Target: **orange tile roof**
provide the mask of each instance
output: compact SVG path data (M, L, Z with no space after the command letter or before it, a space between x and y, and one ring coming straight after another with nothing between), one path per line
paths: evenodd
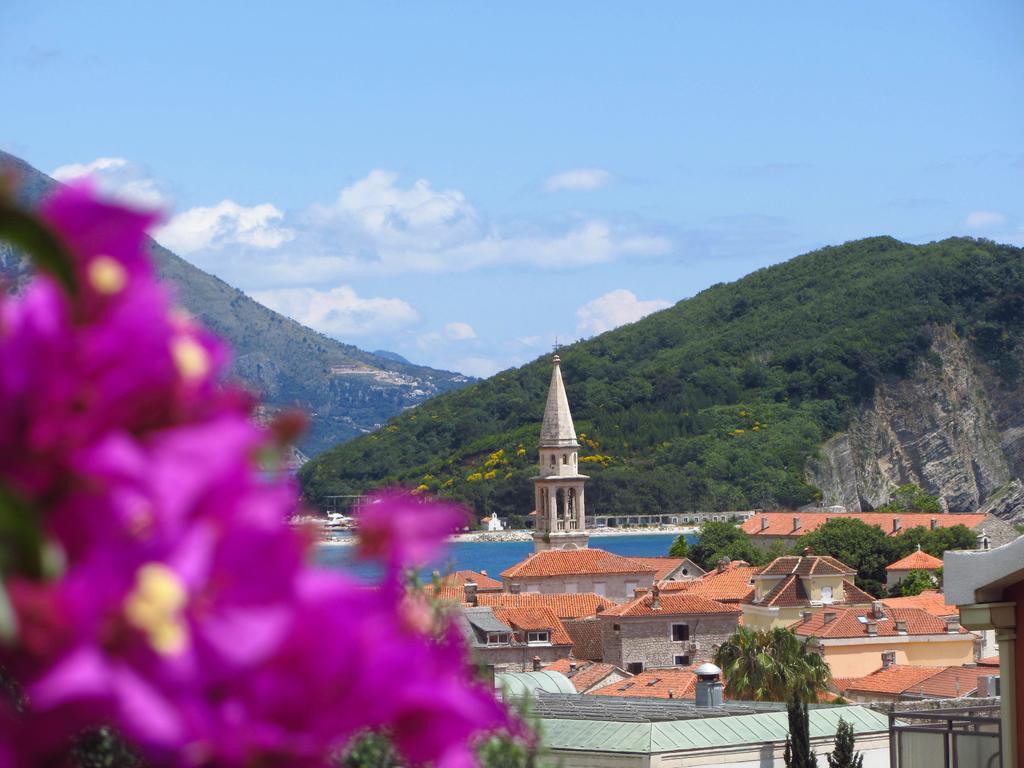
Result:
M669 575L683 564L685 558L673 557L634 557L629 558L637 562L643 563L655 569L654 581L660 581L669 577Z
M601 622L595 618L568 620L564 622L564 626L569 634L573 642L573 654L578 660L582 659L598 661L603 660L603 644Z
M464 588L457 586L442 586L435 588L433 584L427 584L423 586L423 594L434 599L446 602L462 603L465 599Z
M862 694L912 694L938 698L952 698L969 695L977 689L979 677L992 674L992 668L973 666L935 666L893 665L880 669L864 677L847 681L843 691Z
M1000 655L996 655L980 659L977 662L979 666L990 667L994 667L998 668L1000 665Z
M822 639L867 637L867 622L859 620L863 617L875 622L876 636L901 636L896 627L897 620L906 622L908 636L935 635L943 635L947 634L945 621L917 608L890 608L883 605L882 610L885 620L873 620L871 609L852 608L839 611L823 611L813 614L806 620L802 619L789 626L797 635L807 637L814 636ZM825 613L832 613L836 615L832 621L825 623ZM958 633L967 634L967 631L958 625Z
M583 693L616 670L615 666L607 663L587 661L581 661L570 659L560 659L543 667L543 671L557 671L567 676L579 693ZM571 669L571 664L576 664L576 670Z
M605 610L615 607L615 602L594 593L559 593L555 594L529 593L512 594L507 593L478 594L478 604L482 606L514 607L544 606L551 609L561 619L571 619L597 615L599 606Z
M551 645L572 645L572 639L561 621L550 608L540 606L530 607L508 608L496 607L492 609L496 618L516 630L518 642L527 642L526 633L530 631L540 631L547 630L551 632Z
M943 561L919 549L907 556L885 567L887 571L907 571L916 569L927 570L933 570L943 567Z
M881 599L884 605L893 608L918 608L940 618L959 616L959 609L954 605L946 604L943 593L937 590L926 590L915 596L887 598Z
M779 557L760 570L760 575L768 576L795 575L803 577L825 575L855 575L857 570L830 556L804 555L806 556L787 556Z
M801 578L795 575L791 575L782 580L777 584L759 601L755 601L751 598L748 602L752 604L776 607L785 607L810 606L811 601ZM857 587L852 582L844 580L843 585L844 597L843 601L835 601L830 605L842 607L847 607L857 605L867 605L873 603L875 598Z
M678 615L696 615L729 613L738 615L740 611L737 607L729 605L694 594L688 591L661 593L658 600L659 608L653 608L654 596L649 593L641 595L630 602L607 609L603 614L624 617L644 617Z
M879 527L889 535L914 527L929 527L934 519L937 527L951 527L962 524L969 528L973 528L985 520L985 514L969 513L861 513L813 513L791 512L768 512L756 514L741 524L741 529L746 533L753 536L782 536L793 537L805 534L815 530L830 519L844 519L855 518ZM893 531L893 520L899 518L902 527L897 531ZM799 518L800 528L794 528L793 522L794 518ZM768 521L767 527L763 527L762 519Z
M738 602L753 596L751 580L761 569L744 564L740 565L734 562L724 571L713 570L701 579L688 582L680 582L663 585L663 591L679 589L692 594L723 602Z
M606 573L649 574L653 577L655 568L640 561L611 553L603 550L586 548L577 550L549 550L533 553L524 560L503 571L501 575L507 579L530 577L563 576Z
M471 581L477 584L478 591L493 590L497 591L503 589L503 583L490 577L486 573L469 570L459 570L445 576L441 580L442 586L455 587L463 587L467 582Z
M647 670L634 676L603 687L589 694L596 696L641 697L669 698L669 692L676 699L693 698L695 694L696 676L690 667Z

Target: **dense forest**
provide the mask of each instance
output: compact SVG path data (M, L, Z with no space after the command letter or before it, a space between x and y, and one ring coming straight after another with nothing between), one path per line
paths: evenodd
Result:
M581 470L592 477L587 495L606 512L637 513L658 510L785 508L815 501L818 490L805 482L804 466L824 439L845 428L859 403L869 400L882 377L906 377L918 366L942 365L930 348L933 329L941 324L970 339L980 359L991 365L1007 386L1016 386L1022 374L1014 350L1024 325L1024 250L983 240L954 239L918 246L880 236L825 248L758 271L732 284L719 284L643 320L560 350L564 378L581 443ZM550 374L550 360L545 357L463 389L437 397L391 420L383 429L325 453L305 467L300 477L307 497L314 505L330 494L352 494L377 486L397 483L469 502L478 512L520 517L529 512L540 419Z

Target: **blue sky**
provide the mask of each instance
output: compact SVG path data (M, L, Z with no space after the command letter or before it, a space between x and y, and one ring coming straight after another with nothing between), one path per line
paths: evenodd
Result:
M588 336L814 247L882 233L917 243L964 234L1024 245L1024 5L1018 2L794 3L390 3L179 1L167 3L5 1L0 34L0 90L4 95L0 146L65 179L91 169L110 193L167 210L168 223L156 236L180 254L272 306L347 342L400 352L415 361L481 375L543 355L554 341Z

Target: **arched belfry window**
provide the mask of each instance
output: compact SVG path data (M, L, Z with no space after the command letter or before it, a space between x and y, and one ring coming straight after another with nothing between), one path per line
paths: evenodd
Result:
M554 454L550 454L550 464L552 467L555 466L556 462L556 458Z
M563 454L562 457L562 464L565 465L568 463L568 459L567 454Z

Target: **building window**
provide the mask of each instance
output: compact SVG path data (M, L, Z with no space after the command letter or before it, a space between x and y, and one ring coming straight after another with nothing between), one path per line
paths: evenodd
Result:
M527 641L529 645L533 645L550 644L550 632L546 631L532 631L527 633Z
M638 587L638 581L628 581L625 583L626 595L629 598L633 598Z
M672 624L672 641L688 641L690 637L689 627L688 624Z
M491 646L496 645L509 645L510 634L506 633L490 632L487 635L487 645Z
M575 582L566 582L564 585L564 593L574 594L578 592L578 584Z
M606 596L606 586L604 582L593 582L593 590L595 594L602 596Z
M554 454L550 454L550 464L553 468L554 467L556 463L556 458Z
M562 457L562 464L567 466L568 462L568 458L567 454L563 454Z
M619 632L620 630L620 624L613 624L613 631L615 632Z
M643 671L643 662L631 662L626 664L626 671L634 675L641 674Z
M829 586L823 586L821 589L821 603L833 603L833 587Z
M690 657L687 655L676 655L674 658L674 662L676 666L690 666Z
M540 584L528 584L526 587L526 593L540 593Z

